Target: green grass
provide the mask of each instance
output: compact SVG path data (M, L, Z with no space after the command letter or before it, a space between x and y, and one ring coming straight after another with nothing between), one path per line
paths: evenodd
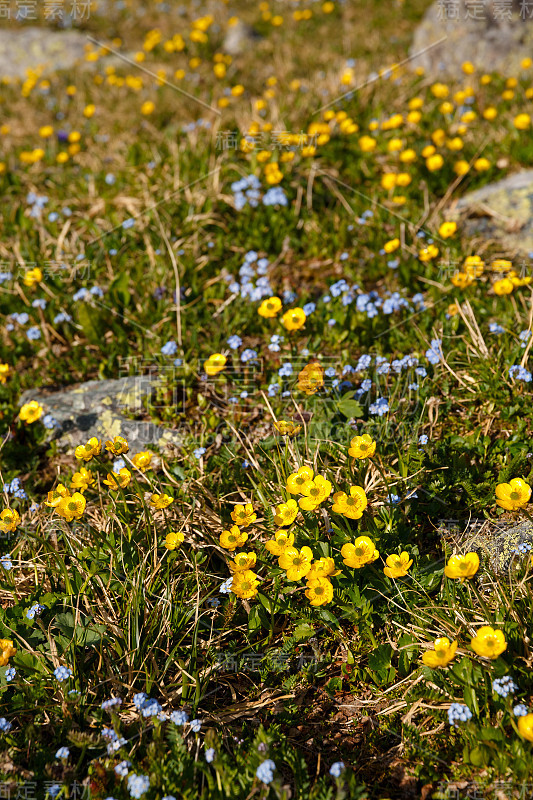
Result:
M438 231L454 199L533 161L530 135L513 127L514 116L530 108L531 71L518 74L514 99L501 100L507 77L494 74L488 86L469 75L477 118L465 126L460 154L439 145L445 165L432 173L421 154L437 128L458 136L461 100L445 115L428 77L401 71L372 82L330 106L352 119L359 129L343 132L338 116L312 156L295 147L289 162L266 130L265 149L280 165L287 205L236 208L232 183L252 173L268 191L261 154L220 147L221 132L246 132L253 121L298 134L329 120L316 110L364 82L370 72L402 60L425 4L350 3L325 14L317 2L310 20L293 21L285 3L270 6L285 22L275 28L255 4L242 4L242 16L264 36L254 49L233 60L222 80L211 69L232 12L218 12L204 44L188 41L192 9L180 18L151 7L140 23L131 10L92 18L87 30L108 42L120 35L123 53L137 53L148 30L160 27L163 42L146 54L146 69L187 70L179 86L216 109L226 87L245 87L218 115L126 63L116 65L116 77L144 77L141 89L109 84L104 61L94 70L47 76L51 86L36 84L25 98L18 83L2 85L2 226L0 303L3 319L0 359L11 369L0 389L1 475L4 485L19 477L26 499L4 491L3 507L18 510L21 525L0 540L13 568L0 568L0 636L12 641L17 651L0 670L1 713L13 726L2 737L0 774L7 785L35 781L39 799L54 782L68 798L76 780L98 798L130 798L127 780L113 769L128 760L130 773L148 778L147 798L399 798L456 781L475 781L491 790L498 780L530 781L530 743L519 734L513 705L530 703L531 578L529 557L517 558L511 574L497 577L483 564L477 577L462 583L443 576L455 539L438 531L443 520L519 520L529 511L505 512L495 504L495 486L517 477L533 481L530 383L509 375L511 365L528 364L523 331L531 331L531 290L528 283L498 296L491 262L507 256L504 243L470 241L460 230L444 241ZM105 450L86 464L61 451L40 420L27 425L18 417L21 392L150 370L162 376L156 394L138 416L180 431L184 445L140 473L125 456L133 480L114 493L104 483L115 459ZM369 503L358 520L333 511L330 497L315 511L301 511L290 528L298 548L335 561L331 602L311 607L304 580L291 581L265 546L277 529L275 508L290 498L286 478L304 464L332 482L332 493L363 486ZM220 590L235 555L219 544L236 504L252 503L257 516L240 551L255 554L258 592L247 600ZM259 299L243 296L232 286L251 250L263 260L273 295L283 298L283 313L271 319L258 315ZM68 487L81 465L93 473L81 519L67 522L43 502L60 481ZM469 643L482 624L503 631L508 648L493 661L476 655ZM372 539L380 558L356 570L344 564L341 548L363 534ZM448 667L431 669L420 660L434 639L458 640L458 653ZM142 714L132 698L145 691L167 715L182 710L202 728ZM449 280L467 256L480 254L487 268L463 290ZM298 388L298 374L313 359L324 369L324 386L312 396ZM406 551L414 561L407 576L392 580L383 573L385 557ZM365 432L377 442L375 457L354 461L347 452L352 438ZM288 309L316 303L302 329L289 333L279 319ZM57 131L80 131L80 149L59 165ZM469 705L472 720L452 728L446 713L453 702ZM487 157L488 171L471 170L457 183L454 163ZM519 690L505 699L493 691L492 680L511 674ZM410 184L388 192L380 183L386 172L409 173ZM417 154L413 164L402 164L388 144L397 137ZM204 363L215 352L227 355L226 369L207 379ZM162 43L180 31L188 43L184 52L168 53ZM379 120L376 150L364 153L358 140L371 132ZM257 778L256 769L269 758L276 764L272 783ZM294 437L281 436L272 424L288 420L302 428ZM43 146L44 156L33 165L22 164L19 153ZM420 121L405 121L413 97L423 98ZM30 215L29 192L48 198L40 214ZM149 502L153 493L173 497L169 507L157 512ZM426 263L418 256L432 238L440 254ZM173 551L164 546L168 533L181 532L185 541ZM109 753L104 726L126 741ZM401 126L387 131L380 125L394 114L405 115ZM351 84L340 83L348 58L356 59ZM36 265L43 278L31 287L23 278ZM375 292L376 314L357 298ZM489 104L500 110L494 123L481 116ZM441 340L442 358L428 355L434 339ZM53 675L60 665L73 671L65 682ZM43 141L38 128L53 124L55 135ZM382 247L396 237L401 246L388 256ZM338 778L328 772L340 760L346 767ZM147 99L156 104L150 116L139 111ZM45 608L30 620L26 612L38 602ZM103 710L101 703L115 696L123 703ZM389 401L386 413L376 413L379 397ZM253 110L258 99L266 100L264 116ZM372 355L371 365L356 369L364 354ZM54 754L65 745L71 752L65 761ZM160 351L168 341L177 343L172 355ZM243 339L238 349L227 345L231 335ZM79 293L98 285L104 296ZM82 115L88 103L95 104L94 117ZM22 324L8 316L27 313ZM271 336L285 337L273 350Z

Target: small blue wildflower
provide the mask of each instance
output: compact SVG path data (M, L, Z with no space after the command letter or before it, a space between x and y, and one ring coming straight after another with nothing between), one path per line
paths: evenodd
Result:
M161 349L161 353L166 356L170 356L175 355L178 349L178 346L176 342L170 339Z
M202 721L198 719L193 719L190 723L191 730L197 734L200 730L202 725Z
M135 219L133 218L127 218L122 224L122 228L125 230L132 228L135 224Z
M509 694L514 694L518 691L518 687L509 675L499 678L493 679L492 685L493 691L505 699Z
M497 335L502 334L505 332L503 327L497 323L493 322L489 324L489 329L490 333L495 334Z
M302 307L304 312L306 316L310 316L316 309L316 304L313 302L308 302Z
M122 699L118 697L113 697L109 699L102 702L101 706L102 710L106 710L115 706L123 704L122 703Z
M43 417L42 422L45 428L50 430L59 427L59 424L51 414L47 414Z
M450 726L457 727L458 722L468 722L472 717L472 713L468 707L459 703L453 702L448 710L448 718Z
M8 667L5 672L5 677L8 682L12 680L13 680L16 675L16 669L13 667Z
M428 436L424 434L419 437L419 444L422 445L426 445L428 442Z
M213 748L209 748L205 750L205 759L207 763L212 763L215 757L215 749Z
M5 717L0 717L0 732L2 732L6 733L10 731L12 727L12 723L8 721Z
M182 710L175 710L170 715L170 720L175 724L180 726L184 726L188 722L189 718L186 712Z
M55 755L56 759L66 759L70 756L70 751L68 747L64 746L60 748L59 748Z
M37 308L43 309L44 310L46 308L47 304L46 300L42 298L38 298L32 301L32 307Z
M128 776L127 786L131 797L138 799L145 793L147 792L150 786L150 782L148 776L142 775L132 774Z
M274 778L274 774L273 772L276 768L275 762L270 759L267 759L259 765L256 771L256 777L261 781L266 784L270 784Z
M242 344L242 338L236 334L232 334L227 340L227 343L230 348L230 349L235 350L239 348Z
M219 589L220 593L225 594L229 594L231 591L233 579L233 577L231 577L222 583Z
M62 666L58 666L54 671L54 675L58 681L62 682L70 678L73 674L72 669Z
M198 459L200 459L206 452L206 448L204 447L198 447L193 451L193 455Z
M127 761L128 760L124 760L117 764L114 768L116 775L120 777L126 777L129 772L129 767L131 766L131 762Z
M529 713L528 708L525 704L521 703L516 705L513 709L513 714L518 717L522 716L526 716Z
M12 570L13 566L12 562L9 555L5 554L7 555L3 555L0 559L0 563L5 570L8 571Z
M28 329L26 333L28 340L33 341L40 339L42 334L41 335L41 331L37 326L33 326Z
M245 363L254 359L257 358L257 353L255 350L247 348L241 354L241 362Z
M333 763L328 773L335 778L339 778L344 770L345 766L343 761Z

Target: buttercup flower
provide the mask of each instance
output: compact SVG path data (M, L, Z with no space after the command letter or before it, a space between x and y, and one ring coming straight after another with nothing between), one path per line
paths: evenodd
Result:
M232 572L241 572L247 570L251 570L255 566L257 557L255 553L252 552L248 553L243 552L235 555L234 561L230 563L229 567Z
M24 285L28 287L33 287L37 283L42 282L43 275L41 270L38 266L34 268L29 270L25 274L23 280Z
M281 420L273 423L274 428L283 436L287 435L291 437L297 435L301 430L301 425L298 425L290 421L285 421Z
M503 632L499 630L496 630L489 626L482 626L477 632L476 636L471 641L471 647L478 655L493 659L497 658L507 648L507 644Z
M450 642L447 637L442 637L435 640L433 644L434 648L435 649L424 652L422 656L423 663L427 666L434 668L444 666L454 659L457 648L457 641Z
M74 519L80 519L85 509L86 504L86 500L82 493L76 492L71 496L62 498L58 505L55 508L58 514L64 518L68 523Z
M180 546L179 545L183 543L184 539L184 534L181 532L169 532L165 538L164 545L168 550L173 550Z
M360 568L367 564L376 560L379 556L379 552L372 541L368 536L362 535L356 539L353 544L349 543L345 544L341 549L341 554L346 566L354 568Z
M276 509L276 513L274 519L275 524L282 526L290 525L295 519L298 513L298 505L295 500L291 498L285 503L278 505Z
M48 492L47 498L48 499L44 501L46 506L53 508L57 507L63 498L70 496L70 492L63 484L59 483L55 489Z
M444 239L449 238L454 235L457 229L457 224L454 222L443 222L440 226L438 231L440 236Z
M19 415L20 419L26 424L30 424L38 420L43 415L44 411L37 401L33 400L23 405L20 410Z
M220 546L229 550L234 550L238 547L242 547L248 538L248 534L245 531L241 531L237 525L233 525L229 530L224 530L220 536Z
M120 469L118 473L116 472L108 473L107 478L103 480L103 483L109 487L110 489L115 491L119 488L126 488L131 480L131 472L125 467Z
M101 450L101 445L97 437L91 437L86 444L76 447L75 452L76 458L81 459L87 462L91 460L95 456L100 454Z
M307 581L319 578L321 579L340 574L341 570L336 570L334 559L330 557L322 557L322 558L312 563L311 571L307 575Z
M250 502L244 505L240 504L236 505L234 509L231 513L232 520L238 525L242 527L247 527L257 520L257 515L254 511L253 506Z
M333 496L334 503L332 509L335 513L339 513L348 518L353 519L360 519L368 503L366 494L363 488L359 486L351 486L349 495L342 491L336 492Z
M83 467L81 467L79 471L74 473L72 477L71 484L71 488L78 490L82 492L88 488L91 485L95 483L95 479L90 471Z
M311 568L311 564L313 557L312 551L309 547L305 546L299 551L293 547L287 547L278 559L279 566L287 571L287 578L292 581L296 581L307 575Z
M265 544L266 549L273 555L280 556L287 547L292 547L295 538L293 533L283 530L276 531L274 540L268 540Z
M109 440L105 442L105 449L115 455L119 456L128 452L129 450L129 445L127 441L123 437L119 436L115 436L113 440Z
M472 552L465 555L455 555L451 556L444 570L446 577L453 579L459 579L462 581L475 575L479 568L480 561L477 553Z
M282 307L282 303L279 297L273 297L264 300L261 304L258 309L258 314L263 317L268 318L274 317L278 314Z
M307 482L312 480L314 475L313 469L307 466L303 466L298 469L298 471L288 476L286 489L292 494L300 494L303 485Z
M6 639L0 639L0 666L5 666L9 663L9 658L16 654L16 649L13 645L13 641Z
M0 382L1 384L5 384L10 374L10 369L11 371L10 365L6 363L0 363Z
M207 375L212 376L216 375L224 369L227 361L227 357L219 353L215 353L208 358L204 364L204 368Z
M249 599L253 597L257 594L257 587L259 584L258 576L251 570L244 570L233 574L232 592L238 597L245 599Z
M383 570L386 576L392 579L393 578L401 577L407 575L409 569L413 562L409 557L408 552L403 552L399 555L394 554L387 557L386 561L386 565Z
M168 495L164 493L160 494L153 494L150 498L150 505L159 510L166 508L174 502L174 499Z
M285 313L282 318L282 325L289 331L296 331L303 327L306 321L306 315L302 308L294 308Z
M531 488L523 479L515 478L508 483L499 484L496 488L496 503L503 508L507 510L514 511L524 507L528 502L531 496Z
M318 475L312 480L307 481L301 486L300 493L305 496L299 499L299 505L302 510L314 510L329 496L332 490L332 486L330 482L322 476Z
M330 581L326 578L314 578L307 581L307 587L305 594L312 606L320 606L331 602L333 595L333 587Z
M519 716L517 724L520 735L524 738L529 741L533 741L533 713L526 713L528 714Z
M324 378L323 380L324 371L318 362L309 362L301 371L298 376L297 388L309 396L315 394L324 384Z
M142 472L144 472L150 467L153 455L150 451L143 451L133 456L132 461L133 465Z
M369 434L362 434L364 435L354 437L351 441L349 451L348 449L348 454L354 458L359 459L363 459L374 455L376 448L376 443Z
M0 514L0 531L6 533L15 531L21 519L19 514L16 510L5 508Z

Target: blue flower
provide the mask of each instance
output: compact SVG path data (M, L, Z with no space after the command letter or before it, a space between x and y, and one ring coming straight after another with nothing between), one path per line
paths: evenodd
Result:
M280 385L276 383L269 385L268 390L268 396L270 397L274 397L280 390Z
M26 333L28 340L33 341L37 340L41 338L41 331L37 326L33 326L28 329Z
M293 367L291 363L286 361L278 371L279 376L282 377L288 377L292 375L293 373Z
M306 316L308 316L312 314L316 309L316 304L313 302L308 302L303 306L303 310Z
M166 356L170 356L175 355L178 349L178 346L176 342L170 339L161 349L161 353Z
M170 719L175 725L183 726L187 723L189 718L186 712L182 710L173 711L170 715Z
M504 328L500 325L494 322L489 324L489 329L490 333L498 335L504 333Z
M522 716L526 716L529 713L528 708L525 704L521 703L516 705L513 709L513 714L518 717Z
M5 555L0 558L0 563L5 570L8 571L12 570L13 566L12 562L9 555Z
M197 733L200 731L202 724L201 720L197 719L195 719L190 722L190 727L193 732Z
M5 717L0 717L0 732L4 732L6 733L10 731L12 727L12 723L8 721Z
M131 762L127 761L128 760L124 760L114 767L115 774L121 777L126 777L129 773L129 767L131 766Z
M509 368L509 376L517 380L521 380L525 382L531 382L532 378L532 373L530 372L524 367L520 365L514 365Z
M193 455L198 459L200 459L206 452L206 448L204 447L198 447L193 451Z
M242 344L242 338L236 334L232 334L227 340L227 343L230 348L230 349L234 350L239 348Z
M32 307L36 308L45 309L47 304L46 300L41 298L39 298L32 301Z
M222 583L219 589L220 593L227 594L231 592L233 577L231 577Z
M69 757L70 753L69 748L65 746L64 746L60 748L59 748L55 755L56 759L66 759Z
M494 679L492 685L493 691L505 699L509 694L514 694L518 691L518 687L509 675L499 678Z
M271 759L267 759L259 765L256 771L256 777L261 781L266 784L270 784L274 777L273 771L276 769L276 765Z
M122 699L118 697L113 697L109 699L102 702L101 706L102 710L106 710L115 706L123 704L122 703Z
M51 785L46 788L46 795L50 795L50 797L54 798L58 795L61 790L61 786L60 785L56 783Z
M148 776L142 775L132 774L129 775L127 784L130 796L137 799L147 792L150 786L150 782Z
M419 444L422 445L426 445L428 442L428 436L424 434L419 437Z
M241 354L241 360L244 364L245 363L256 358L257 358L257 352L254 350L249 348L244 350Z
M344 770L345 766L343 761L333 763L328 773L335 778L339 778Z
M5 672L5 677L8 682L12 680L13 680L16 675L16 669L13 667L8 667Z
M73 674L72 669L62 666L58 666L54 671L54 675L58 681L62 682L70 678Z
M135 224L135 219L133 218L127 218L122 224L122 228L125 230L132 228Z
M42 421L45 428L51 430L49 429L53 429L60 426L59 425L59 424L51 414L47 414L43 417Z
M209 748L205 750L205 758L207 763L212 763L215 757L215 749L213 748Z
M472 717L472 713L468 707L459 703L453 702L448 710L448 718L450 726L457 727L458 722L468 722Z

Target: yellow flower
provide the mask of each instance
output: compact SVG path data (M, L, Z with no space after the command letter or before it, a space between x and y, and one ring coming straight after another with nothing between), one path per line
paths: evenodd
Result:
M386 565L383 570L386 576L392 579L393 578L402 577L407 575L409 569L413 562L409 557L408 552L403 552L399 555L394 554L386 557Z
M521 113L514 118L514 125L517 130L526 130L530 127L531 123L531 119L528 113Z
M241 531L237 525L233 525L230 529L222 532L219 539L221 547L222 547L231 551L244 545L248 538L248 533Z
M181 532L169 532L165 538L164 545L168 550L173 550L180 546L179 545L183 543L184 539L184 534Z
M70 496L70 492L63 484L59 483L55 489L48 492L47 499L43 502L49 507L54 508L60 503L63 498Z
M330 557L323 557L318 560L313 562L311 569L307 575L307 580L321 579L340 574L341 570L336 570L334 559Z
M144 472L149 468L152 460L153 454L149 451L143 451L132 457L132 462L135 467L141 471Z
M514 511L524 507L528 502L531 496L531 487L522 479L516 478L506 483L499 484L496 488L496 503L503 508L507 510Z
M276 513L274 519L275 524L282 526L288 526L294 521L298 513L298 505L295 500L291 498L285 503L279 504L276 509Z
M301 430L301 425L298 425L290 421L285 421L281 420L273 423L274 428L283 436L289 436L291 437L297 435Z
M111 490L115 491L119 488L126 488L131 480L131 472L126 468L121 468L118 473L114 472L107 474L107 479L103 480L103 483L108 486Z
M32 287L41 281L43 276L40 267L35 267L35 268L28 270L23 277L23 281L24 285L28 287Z
M101 445L97 437L91 437L86 444L76 447L75 452L76 458L81 459L87 462L91 460L95 456L100 454L101 450Z
M127 440L120 436L115 436L113 440L109 440L105 442L105 449L110 452L117 456L127 453L129 450L129 446Z
M383 248L385 252L385 253L389 254L397 250L400 245L400 241L397 237L393 239L388 241L384 244Z
M339 513L350 519L360 519L368 503L365 491L361 486L351 486L349 497L344 491L336 492L333 496L334 503L332 509L335 513Z
M246 570L244 571L234 573L231 587L231 591L238 597L242 599L249 599L253 597L257 594L257 587L259 584L258 576L251 570Z
M428 170L432 172L441 169L444 164L444 160L441 154L433 154L426 159L426 166Z
M10 368L9 364L5 363L0 363L0 382L1 384L5 384L10 374Z
M359 145L362 151L366 153L374 150L377 144L376 140L372 137L367 135L363 135L359 140Z
M44 412L42 408L37 401L33 400L23 405L19 412L19 416L21 420L27 424L30 424L36 421L41 417Z
M529 741L533 741L533 713L529 713L519 717L517 723L518 728L520 735L524 738Z
M314 578L307 581L307 588L305 592L306 597L309 599L311 606L320 606L331 602L333 595L333 587L330 581L326 578Z
M219 353L215 353L208 358L204 364L204 368L207 375L212 376L216 375L224 369L226 365L227 359L225 355Z
M168 495L164 493L160 494L153 494L150 498L150 505L159 510L166 508L174 502L174 499Z
M278 559L279 566L287 571L287 578L292 581L298 580L305 576L310 570L313 557L312 551L309 547L305 546L299 551L293 547L287 547Z
M469 171L470 167L469 163L465 160L460 160L455 163L453 169L456 175L461 176L465 174Z
M41 126L39 129L39 136L42 138L48 138L53 135L53 128L50 124L45 126Z
M295 537L294 534L282 529L283 530L276 531L274 540L268 540L265 544L266 549L272 554L279 557L284 551L287 548L293 546Z
M302 308L297 307L286 312L282 318L282 325L289 331L295 331L301 329L304 325L306 321L306 315Z
M75 518L80 519L85 509L86 503L85 497L80 492L76 492L71 496L63 497L55 508L58 514L63 517L66 521L70 522Z
M496 259L492 261L490 266L493 271L506 273L512 270L512 262L508 260L504 259Z
M431 91L434 96L439 99L445 99L449 94L449 87L445 84L438 82L431 86Z
M299 505L302 510L314 510L331 494L332 488L332 484L322 476L318 475L314 479L306 481L301 487L300 492L304 497L300 498Z
M348 451L349 455L357 459L363 459L374 455L376 448L376 443L369 434L362 434L364 435L354 437L351 441L349 450Z
M462 289L467 287L471 285L474 280L464 272L459 271L454 274L451 279L451 283L458 288Z
M443 222L440 226L438 231L440 236L444 239L448 238L454 235L457 229L457 224L454 222L447 221L449 222Z
M463 265L463 269L467 276L471 278L476 278L482 275L484 270L485 264L481 258L477 255L473 255L466 258Z
M439 253L438 249L435 245L431 244L419 251L418 256L421 262L425 263L432 259L437 257Z
M16 510L9 509L5 508L0 514L0 529L3 533L12 532L16 529L21 520L20 516Z
M479 172L483 172L489 170L491 165L489 160L485 158L478 158L473 165L475 170Z
M446 576L451 579L459 579L463 581L467 578L473 577L479 569L480 562L477 553L471 552L464 555L455 555L451 556L444 570Z
M496 630L489 626L482 626L477 632L476 636L471 641L471 648L479 655L493 659L498 657L506 649L507 645L503 632L499 630Z
M314 473L312 468L307 466L303 466L298 469L298 471L288 476L286 489L292 494L301 494L302 486L307 482L313 480Z
M489 106L484 110L483 115L484 119L491 121L495 119L498 113L498 109L492 106Z
M340 551L346 566L354 568L360 568L366 564L374 561L379 557L379 553L371 539L364 535L357 538L353 544L349 543L344 545Z
M514 285L511 279L507 278L502 279L494 282L492 286L493 290L497 295L502 295L509 294L514 290Z
M9 658L15 655L17 651L16 648L14 648L12 640L4 639L0 639L0 649L1 653L0 658L0 666L5 666L9 663Z
M449 304L447 308L447 312L448 316L452 317L458 314L459 313L459 309L457 304L455 303L451 303L453 304Z
M248 503L244 505L238 503L231 513L231 517L235 524L244 527L251 525L257 518L257 514L254 512L252 503Z
M422 656L422 660L425 665L432 668L448 666L446 665L454 659L457 648L457 641L450 642L447 637L442 637L435 640L433 644L434 648L435 649L424 652Z
M79 490L82 492L88 488L88 487L96 482L91 472L82 466L79 471L74 473L72 477L71 484L71 488Z
M258 314L265 318L273 318L278 314L282 307L282 302L280 298L275 296L268 299L263 300L261 304L258 309Z
M323 370L318 362L309 362L300 372L298 376L297 388L309 396L314 394L324 385L323 374Z
M91 118L94 114L95 110L95 106L92 104L88 104L84 109L83 113L86 118Z
M384 173L381 180L381 187L386 190L390 190L395 188L397 183L397 175L394 173Z
M142 115L148 115L152 114L155 109L155 103L152 101L145 101L141 106L140 111Z
M235 555L234 561L230 563L229 567L232 572L240 572L252 569L255 566L257 558L255 553L252 552L248 553L243 552Z

